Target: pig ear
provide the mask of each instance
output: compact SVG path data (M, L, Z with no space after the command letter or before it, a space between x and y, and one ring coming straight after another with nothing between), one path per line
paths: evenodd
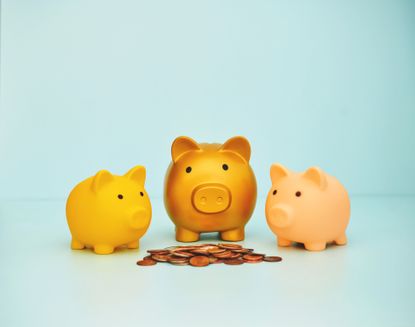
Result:
M327 183L327 181L325 173L318 167L310 167L303 175L303 177L310 180L315 183L322 189L324 189L326 187Z
M133 180L137 182L141 185L144 186L145 181L146 177L146 170L144 166L135 166L127 172L124 176L131 180Z
M175 162L176 163L183 154L190 151L200 150L200 148L197 142L191 138L189 137L182 136L175 139L172 145L171 152L173 162Z
M220 148L220 150L231 151L236 153L248 162L249 162L251 154L251 150L250 145L248 141L245 137L239 136L235 136L226 141Z
M92 182L92 186L91 186L93 191L96 192L105 185L113 180L113 176L109 171L105 170L100 170L93 178Z
M289 175L289 171L282 165L278 163L274 164L271 165L270 171L271 181L274 183L279 179L281 178Z

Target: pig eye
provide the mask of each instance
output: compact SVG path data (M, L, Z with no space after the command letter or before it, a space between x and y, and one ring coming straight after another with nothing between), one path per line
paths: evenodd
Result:
M222 166L223 170L227 171L229 168L230 167L226 164L223 164Z
M123 199L123 195L122 194L118 194L117 198L118 196L118 199L122 200L120 199Z
M192 168L190 166L186 168L186 173L190 173L192 170Z
M296 197L300 197L301 196L301 192L299 191L298 191L295 193Z
M272 194L275 195L277 194L277 190L274 190Z
M143 197L144 195L144 193L142 192L140 192L140 196Z

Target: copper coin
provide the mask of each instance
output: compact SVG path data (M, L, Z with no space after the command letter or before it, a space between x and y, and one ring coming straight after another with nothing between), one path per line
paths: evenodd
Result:
M183 265L181 266L185 265L189 265L189 261L169 261L170 264L175 265Z
M247 261L261 261L263 260L263 256L262 255L252 254L245 254L244 256L243 254L243 259Z
M217 247L215 248L210 249L207 251L211 254L219 253L227 251L226 249Z
M234 259L239 258L243 255L240 253L232 253L230 257L229 255L229 259Z
M215 256L217 258L228 258L232 256L234 254L230 251L226 250L226 251L219 253L214 253L213 256Z
M208 251L214 250L219 248L218 246L212 245L208 245L200 247L199 248L200 250L204 250L210 252Z
M172 253L170 254L176 255L174 256L182 257L186 258L194 256L193 255L193 254L189 252L181 250L174 250L170 252Z
M190 261L185 258L173 259L175 258L170 258L169 261L169 263L177 265L188 265Z
M182 257L174 255L170 255L169 257L168 255L168 259L167 261L187 261L190 259L186 257Z
M221 259L219 259L212 264L219 264L224 263L225 260Z
M152 254L152 259L160 262L164 262L168 261L169 256L167 255L154 254L153 256Z
M229 249L241 249L242 247L242 246L238 244L224 243L219 243L218 246L222 248Z
M278 256L266 256L262 259L266 262L278 262L282 261L282 258Z
M169 252L168 250L162 249L155 249L151 250L147 250L148 253L153 254L168 254Z
M194 254L198 254L207 255L210 253L206 250L202 249L196 249L188 251L192 253Z
M182 246L184 247L179 247L175 249L171 250L172 251L181 251L188 252L199 249L199 247L191 246Z
M174 246L170 246L163 249L168 251L171 250L176 249L181 246L176 246L178 245Z
M217 245L210 243L205 243L203 244L198 244L195 246L202 247L216 247Z
M216 244L206 243L201 244L187 245L180 246L178 245L167 247L164 249L156 249L146 250L149 254L136 263L139 265L145 266L157 264L157 262L168 262L175 265L186 265L190 264L194 266L202 267L211 264L217 264L224 263L230 265L239 265L245 263L259 263L263 261L270 262L278 262L282 260L282 258L277 256L266 256L265 254L255 253L253 249L243 247L239 244L229 243L220 243Z
M224 263L228 265L240 265L244 263L244 261L240 259L227 259L229 260L224 260Z
M144 266L149 266L157 264L157 261L150 259L145 259L137 261L137 265Z
M208 259L209 257L209 262L212 263L214 263L219 260L219 259L213 256L209 256Z
M189 261L190 265L198 267L201 267L209 265L209 258L205 256L193 256Z
M253 251L253 249L243 248L239 249L233 249L230 251L237 253L249 253Z
M259 263L263 262L263 261L262 257L260 260L248 260L244 259L242 260L246 263L250 263L254 264L255 263Z

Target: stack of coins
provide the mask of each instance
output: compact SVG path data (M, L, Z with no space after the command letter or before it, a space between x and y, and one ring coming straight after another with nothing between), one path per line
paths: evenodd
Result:
M229 265L240 265L246 263L277 262L281 261L283 259L278 256L267 256L264 254L255 253L254 249L244 248L240 244L221 243L216 244L203 244L183 246L173 246L162 249L158 249L148 250L149 255L138 261L136 265L145 266L150 266L159 263L169 263L175 265L190 265L196 267L203 267L212 264L218 264L223 263Z

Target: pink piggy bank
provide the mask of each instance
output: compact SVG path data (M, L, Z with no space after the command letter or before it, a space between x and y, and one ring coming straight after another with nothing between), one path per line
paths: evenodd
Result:
M312 251L320 251L325 249L328 242L335 242L338 246L348 243L345 232L350 218L350 201L346 190L336 178L327 174L317 167L312 167L303 173L296 173L291 171L279 164L273 164L270 171L272 183L272 187L268 195L266 203L266 216L268 225L277 236L277 242L279 246L290 246L292 242L303 243L306 249Z

